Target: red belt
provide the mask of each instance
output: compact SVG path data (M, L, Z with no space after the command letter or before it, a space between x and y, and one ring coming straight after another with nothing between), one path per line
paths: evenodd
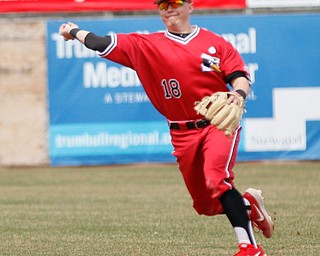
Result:
M169 127L170 129L179 130L199 129L204 128L210 124L210 121L206 119L201 119L203 120L193 121L189 121L173 122L169 121Z

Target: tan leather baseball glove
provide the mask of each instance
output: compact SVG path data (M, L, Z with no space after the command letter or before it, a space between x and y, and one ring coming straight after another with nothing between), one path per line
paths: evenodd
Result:
M195 102L195 106L194 108L197 113L203 115L206 119L210 121L212 125L216 126L219 130L223 130L227 136L231 136L235 130L239 125L240 121L245 110L245 100L241 96L234 92L217 92L209 96L204 97L201 101ZM228 104L227 101L230 95L232 95L237 98L237 103Z

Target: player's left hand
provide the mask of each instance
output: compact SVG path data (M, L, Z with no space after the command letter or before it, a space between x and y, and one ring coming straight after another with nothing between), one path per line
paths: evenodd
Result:
M234 91L235 92L231 92L233 93L228 95L227 104L234 104L238 105L243 103L244 100L242 96L236 92Z
M205 96L201 101L194 103L196 104L194 108L198 114L203 115L206 119L210 121L212 125L216 126L219 130L223 130L227 136L231 136L235 130L239 125L240 121L245 110L245 102L242 96L237 93L233 92L217 92L210 96Z

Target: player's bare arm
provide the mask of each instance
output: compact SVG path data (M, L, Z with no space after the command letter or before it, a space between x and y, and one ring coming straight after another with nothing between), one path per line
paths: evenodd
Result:
M248 94L249 94L250 90L250 85L248 79L245 77L238 77L231 81L231 84L235 92L236 92L245 99ZM229 105L230 104L233 103L238 104L237 97L231 96L230 96L228 100Z

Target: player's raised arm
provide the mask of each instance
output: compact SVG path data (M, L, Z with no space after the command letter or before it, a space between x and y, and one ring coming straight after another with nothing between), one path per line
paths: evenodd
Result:
M67 22L69 23L65 23L60 26L59 31L60 35L63 36L66 41L76 39L86 46L88 48L92 50L103 52L109 45L111 41L110 36L98 36L91 32L84 30L80 29L78 25L71 22Z

